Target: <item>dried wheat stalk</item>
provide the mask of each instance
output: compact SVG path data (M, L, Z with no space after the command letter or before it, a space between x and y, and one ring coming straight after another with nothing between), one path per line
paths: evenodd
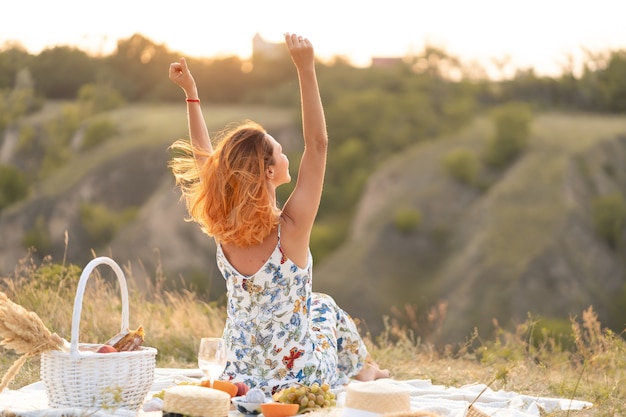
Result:
M50 350L66 350L67 342L56 334L50 332L36 313L30 312L12 301L2 292L0 292L0 331L1 345L22 355L8 370L0 382L0 393L8 386L28 358Z

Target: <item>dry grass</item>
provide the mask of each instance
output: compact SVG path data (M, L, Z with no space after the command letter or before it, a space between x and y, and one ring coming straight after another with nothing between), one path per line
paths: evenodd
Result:
M485 383L495 390L513 391L529 395L578 399L594 402L594 407L584 411L551 413L550 416L609 416L626 415L626 392L625 383L626 347L622 336L603 328L592 308L581 313L581 318L571 318L571 331L566 335L552 334L538 325L538 321L530 317L511 332L498 327L490 340L481 340L475 333L455 346L436 346L428 341L445 315L445 306L427 316L426 322L416 320L409 307L405 307L404 314L413 320L389 320L386 330L376 337L365 336L373 357L383 367L390 369L395 379L430 379L435 385L458 386L475 383ZM196 367L196 349L200 337L221 334L225 313L223 307L199 300L191 291L169 292L162 289L163 277L155 276L148 282L135 282L131 271L125 271L129 287L131 328L142 324L146 330L146 345L158 348L157 367ZM75 266L54 264L48 260L37 266L30 258L19 263L13 275L0 281L0 288L15 303L39 315L47 328L66 338L70 337L72 311L75 292L81 270ZM119 331L120 315L119 291L115 280L108 276L107 266L97 268L88 284L84 295L80 331L80 341L90 343L103 342ZM16 389L39 379L38 356L27 359L9 388ZM4 374L20 355L7 348L0 358L0 372Z
M146 330L145 345L156 347L159 351L157 366L167 367L172 366L188 367L195 366L197 345L201 337L221 334L224 321L224 310L217 306L197 299L194 293L185 290L175 293L162 290L163 277L155 277L152 281L136 282L128 272L125 272L129 290L130 327L134 328L141 324ZM37 266L30 257L20 262L12 276L1 280L0 288L12 302L40 316L46 328L69 341L71 336L72 317L75 294L81 271L77 266L53 264L48 258ZM121 330L121 300L117 280L109 267L103 265L96 268L87 284L83 298L79 337L81 343L103 343ZM9 387L14 388L39 379L38 370L38 357L33 357ZM3 375L9 366L18 358L18 353L11 349L5 349L0 360L0 369Z
M38 355L49 350L57 350L65 348L64 341L59 336L50 332L36 313L27 310L11 301L3 292L0 292L0 337L1 339L0 344L6 349L12 350L17 354L21 355L7 371L0 383L0 393L6 388L21 368L27 359L33 356Z
M571 317L571 333L555 335L539 327L539 321L530 317L512 332L504 330L495 323L497 329L490 340L480 340L476 333L457 346L447 346L436 348L429 344L420 342L407 327L400 328L392 324L384 335L371 345L371 351L381 365L392 370L393 376L398 379L429 379L435 384L446 386L459 386L476 383L488 384L492 390L510 391L541 397L555 397L588 401L595 405L591 409L573 412L554 412L548 416L626 416L626 345L622 336L602 327L592 307L582 312L581 318Z

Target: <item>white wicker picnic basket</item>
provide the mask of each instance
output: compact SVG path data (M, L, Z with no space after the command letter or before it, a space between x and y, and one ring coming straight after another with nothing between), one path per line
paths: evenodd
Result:
M129 331L129 321L128 291L124 275L120 267L109 257L98 257L89 262L81 274L74 304L71 329L70 351L51 350L42 354L40 371L50 407L54 408L109 409L125 409L136 411L141 407L153 383L157 349L143 346L134 351L107 353L94 353L94 347L99 345L79 343L79 329L83 296L87 281L94 268L101 264L109 265L116 273L121 291L122 306L121 331Z

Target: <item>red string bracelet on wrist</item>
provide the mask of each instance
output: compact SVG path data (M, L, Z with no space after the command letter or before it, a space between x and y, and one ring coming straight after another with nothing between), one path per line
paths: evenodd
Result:
M198 99L186 99L186 102L193 102L200 103L200 100Z

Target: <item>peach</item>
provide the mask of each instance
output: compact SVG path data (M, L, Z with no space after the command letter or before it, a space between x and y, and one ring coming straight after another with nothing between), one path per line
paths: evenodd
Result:
M97 353L113 353L118 351L111 345L104 344L97 350Z

